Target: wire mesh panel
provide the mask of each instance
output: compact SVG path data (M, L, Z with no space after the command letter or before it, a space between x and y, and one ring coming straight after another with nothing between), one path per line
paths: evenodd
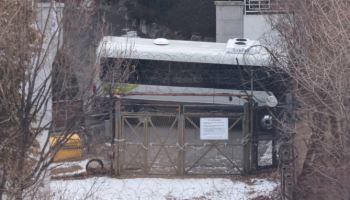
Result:
M244 150L247 139L245 137L243 131L244 113L242 108L229 107L196 105L197 106L187 106L145 105L133 104L133 105L122 105L120 136L117 140L121 142L121 146L118 152L120 156L119 167L121 174L144 175L216 175L239 174L243 171L244 165ZM227 138L216 139L203 138L201 134L201 126L204 127L201 123L201 119L223 119L226 125ZM217 126L213 129L217 130Z
M149 139L148 160L149 174L176 174L177 170L177 166L176 165L178 157L177 151L178 129L178 123L177 116L169 114L168 116L166 115L159 116L155 115L150 116L148 121Z
M189 175L196 174L204 175L209 174L218 175L237 174L241 173L243 166L243 140L244 140L242 132L242 119L243 113L239 112L235 113L229 113L215 112L214 107L207 107L207 112L191 112L189 111L184 113L185 117L184 135L185 145L184 167L185 173ZM228 138L224 140L209 140L201 138L200 122L201 118L227 118L228 126ZM188 106L186 110L190 110Z
M121 173L126 174L176 174L177 170L177 165L176 167L178 152L177 154L178 125L178 111L177 106L143 105L125 105L122 119L121 135L123 143L123 147L121 153Z
M129 116L127 115L122 117L122 137L124 141L123 146L122 155L121 160L122 158L122 173L133 173L142 174L146 172L146 168L145 164L147 163L145 159L147 155L147 148L148 144L146 142L146 131L145 127L146 127L147 120L146 116L142 115L136 116Z

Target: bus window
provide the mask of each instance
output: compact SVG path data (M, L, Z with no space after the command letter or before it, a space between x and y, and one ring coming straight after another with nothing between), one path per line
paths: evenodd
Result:
M251 90L251 76L253 79L253 90L274 90L274 87L278 87L280 83L276 82L276 76L272 75L266 68L250 66L237 66L222 64L198 63L179 62L169 61L148 60L114 59L109 58L104 60L101 73L101 80L105 81L126 82L134 84L173 86L191 87L214 88L228 89Z

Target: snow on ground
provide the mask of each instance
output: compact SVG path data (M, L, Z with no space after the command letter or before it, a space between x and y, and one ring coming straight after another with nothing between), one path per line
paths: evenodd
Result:
M53 163L50 165L50 169L52 173L52 176L56 177L65 176L71 176L86 173L86 169L85 169L87 162L88 164L89 159L84 159L86 160L79 161L65 162L61 162Z
M149 178L119 179L104 177L98 177L79 180L52 180L50 183L52 197L49 199L58 200L78 200L82 199L101 200L182 200L186 199L203 200L248 200L260 196L270 196L271 192L278 186L277 182L264 179L253 179L248 183L240 181L232 181L231 179L219 178L195 179L171 179Z

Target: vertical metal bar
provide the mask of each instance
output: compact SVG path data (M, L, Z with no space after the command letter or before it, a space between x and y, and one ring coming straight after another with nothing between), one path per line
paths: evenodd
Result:
M249 116L250 118L249 123L250 127L251 143L251 162L250 167L251 165L251 171L256 171L258 166L258 136L256 132L254 130L254 113L255 107L254 102L250 97L249 100Z
M121 161L121 154L120 156L121 150L121 143L122 119L121 108L121 104L120 100L117 100L115 104L115 115L114 131L114 137L113 141L115 145L114 156L114 164L113 162L114 170L115 174L118 176L120 175ZM115 142L116 140L116 144Z
M120 111L120 125L119 132L120 136L119 151L119 163L118 167L120 175L122 175L124 167L126 160L125 156L126 146L126 137L125 132L123 132L125 129L125 121L126 119L122 111ZM121 108L121 105L120 106Z
M276 144L275 135L272 139L272 165L273 167L277 167L277 157Z
M144 122L143 126L144 130L143 133L144 131L144 139L143 143L144 153L144 174L148 174L148 155L149 139L149 126L148 128L149 119L147 119L151 116L148 114L144 117Z
M249 164L250 162L249 154L250 156L248 142L249 137L249 133L248 118L249 120L248 113L248 107L249 107L248 103L245 103L244 106L244 113L242 122L243 148L243 170L245 174L250 172L250 166Z
M251 172L255 167L253 167L254 163L253 158L253 146L252 139L253 134L252 127L252 106L250 101L248 101L248 102L244 104L244 108L243 125L242 129L243 135L243 145L244 143L243 150L243 163L244 173L246 174Z
M288 134L282 134L281 143L281 147L284 147L279 149L281 158L280 156L281 166L282 164L281 173L280 171L282 180L281 181L282 199L294 199L294 187L296 180L295 168L294 153L294 138L289 138L288 135L291 134L288 130L295 130L294 105L293 101L293 96L291 93L287 93L286 95L287 115L287 127Z
M177 165L178 171L178 175L183 176L184 174L184 155L185 151L184 146L184 138L185 120L184 113L180 105L179 107L179 111L177 116L178 118L178 146L179 150L178 151L178 161Z

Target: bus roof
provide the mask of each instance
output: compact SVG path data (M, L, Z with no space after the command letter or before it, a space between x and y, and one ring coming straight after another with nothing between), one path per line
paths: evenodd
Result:
M257 45L253 46L245 46L245 51L229 51L227 43L203 42L176 40L168 40L168 45L160 45L154 44L154 39L123 37L105 36L100 43L97 52L97 56L101 58L116 58L135 59L150 60L169 61L180 62L203 63L237 65L262 66L267 66L270 60L270 57L264 49Z

